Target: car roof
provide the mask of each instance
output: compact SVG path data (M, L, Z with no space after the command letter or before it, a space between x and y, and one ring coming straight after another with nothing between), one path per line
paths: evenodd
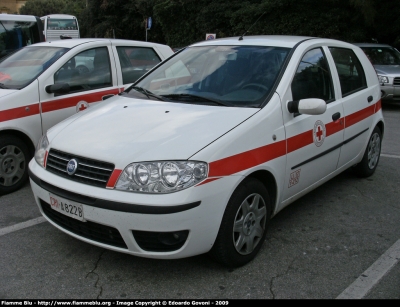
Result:
M352 45L343 41L331 39L315 37L307 36L280 35L258 35L256 36L242 36L244 38L239 40L240 36L234 37L217 39L204 41L193 44L190 46L197 46L220 45L236 45L267 46L271 46L291 48L304 41L317 39L326 42L334 42L348 45Z
M139 46L152 46L163 45L157 43L140 41L120 39L95 38L79 38L75 39L69 39L57 40L49 42L42 42L34 44L26 47L45 46L47 46L67 48L72 48L82 44L85 44L93 42L109 42L117 44L131 44Z

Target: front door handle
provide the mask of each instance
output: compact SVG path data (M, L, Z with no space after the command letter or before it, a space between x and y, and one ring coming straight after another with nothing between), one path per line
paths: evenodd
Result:
M341 115L340 112L336 112L338 113L334 113L332 116L332 120L335 121L339 119Z

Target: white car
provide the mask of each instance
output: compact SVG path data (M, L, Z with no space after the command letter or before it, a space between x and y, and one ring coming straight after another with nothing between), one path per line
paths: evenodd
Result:
M231 267L243 265L253 259L263 245L269 220L286 206L351 166L359 176L372 176L378 164L384 127L378 79L373 67L361 49L351 44L335 40L307 37L279 36L255 36L220 39L196 43L178 52L120 94L55 126L43 136L29 165L31 186L40 211L53 226L76 238L101 247L142 257L169 259L187 257L209 252L218 262Z
M0 62L0 195L12 192L20 188L28 179L27 165L34 153L34 148L41 136L53 125L95 103L119 93L160 62L173 54L172 48L164 45L147 42L124 40L96 39L70 39L30 45L18 51ZM149 59L145 67L140 57L130 56L137 52L145 53Z

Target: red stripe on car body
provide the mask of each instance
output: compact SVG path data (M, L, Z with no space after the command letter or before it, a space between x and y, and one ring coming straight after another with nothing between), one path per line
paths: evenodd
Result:
M99 92L82 95L77 96L54 100L42 103L42 113L53 111L76 106L79 102L83 100L90 103L101 101L104 95L113 94L118 94L120 89L110 89L112 90L101 91Z
M209 177L221 177L237 173L244 170L248 169L295 151L313 143L313 130L309 130L287 139L287 148L285 152L285 141L267 145L215 161L209 164L210 169L209 173ZM326 135L327 137L361 121L376 113L381 107L381 102L380 99L377 103L355 113L327 124L326 127ZM205 181L202 183L207 183L211 181Z
M42 113L59 110L70 107L73 107L77 105L77 103L83 100L89 103L100 101L104 95L113 94L115 95L119 93L119 89L112 89L110 90L102 91L88 94L65 98L52 100L53 101L43 102L41 105L42 109ZM0 111L0 122L8 121L34 115L40 114L39 103L35 104L19 107L11 109Z
M109 188L114 188L115 185L119 177L122 172L122 170L118 169L114 169L113 173L112 173L108 182L107 183L106 187Z
M195 186L198 186L214 181L219 179L223 177L215 177L213 178L208 178L197 185Z
M371 116L375 113L375 104L349 115L345 117L345 128L349 127Z
M29 105L11 109L0 111L0 122L26 117L39 114L39 104L31 104L33 105Z
M284 140L279 142L264 146L228 157L224 158L220 160L214 161L209 164L209 177L227 176L255 166L277 158L286 154L286 141Z

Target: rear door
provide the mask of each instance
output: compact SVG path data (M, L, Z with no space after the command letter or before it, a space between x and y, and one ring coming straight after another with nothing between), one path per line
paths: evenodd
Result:
M51 127L66 118L76 113L84 110L93 104L106 99L120 92L117 80L116 66L113 53L109 42L104 41L100 42L94 42L76 47L62 57L43 74L39 78L39 83L40 105L42 117L42 129L44 133ZM64 83L68 84L70 89L68 93L47 93L46 86L54 84L61 84Z
M371 133L372 116L375 112L376 107L375 103L380 100L380 93L377 87L367 87L367 77L363 66L354 50L350 48L337 47L331 46L329 50L336 68L333 74L334 78L339 79L340 89L340 99L343 103L344 119L344 139L339 161L338 168L342 167L348 164L352 164L357 155L363 154L367 142ZM376 73L371 71L373 77L376 77Z

